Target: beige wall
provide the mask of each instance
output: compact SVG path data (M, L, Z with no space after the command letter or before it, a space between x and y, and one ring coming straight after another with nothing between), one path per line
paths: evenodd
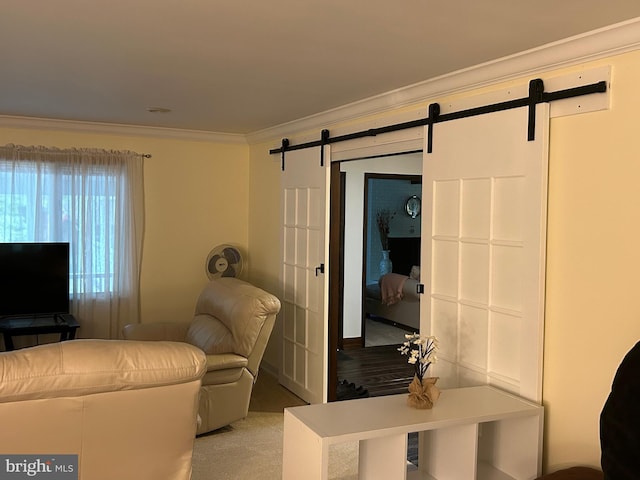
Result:
M570 462L599 463L598 416L609 391L613 375L624 354L640 339L640 304L636 301L640 287L640 254L637 237L640 232L640 140L637 128L637 113L640 107L640 96L637 89L640 82L640 51L609 59L612 66L612 108L606 111L552 120L550 149L547 290L544 377L543 394L547 419L546 443L547 462L552 465Z
M640 95L637 90L640 79L640 51L580 66L612 65L612 106L611 110L559 118L551 120L547 288L543 399L546 409L544 470L551 471L565 465L576 464L599 465L599 414L608 393L613 375L621 359L640 337L640 303L636 301L640 286L640 252L636 235L640 230L640 142L636 116L640 108ZM249 241L257 276L272 284L279 268L278 264L279 156L268 156L268 149L279 146L280 138L275 138L269 143L251 146L250 164L251 178ZM278 359L278 344L272 342L269 360ZM545 73L551 77L573 69ZM448 99L427 99L423 106L433 101L444 101ZM466 93L462 97L479 94L475 91ZM533 75L514 83L524 83Z
M280 157L276 155L269 155L267 151L274 146L267 144L254 144L250 149L249 206L249 248L251 256L251 265L250 278L252 282L280 297L281 289L279 285L280 268L280 232L279 225L281 221L280 210L280 178L281 170ZM279 315L275 323L273 332L263 358L263 362L267 368L277 372L281 357L282 327L282 321Z
M204 267L207 255L213 246L223 243L233 243L246 251L248 244L248 147L243 144L219 144L204 142L64 131L17 128L0 128L0 144L12 143L16 144L115 149L127 149L152 155L151 159L145 159L144 172L145 180L145 214L146 220L141 278L141 321L146 322L179 320L188 321L192 316L196 297L207 279Z

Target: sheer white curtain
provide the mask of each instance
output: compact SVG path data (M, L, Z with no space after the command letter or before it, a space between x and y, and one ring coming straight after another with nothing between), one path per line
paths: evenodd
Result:
M143 157L135 152L88 149L61 149L33 146L0 145L0 242L70 242L70 310L80 322L79 336L86 338L119 338L124 324L137 322L139 318L139 288L144 220L143 189Z

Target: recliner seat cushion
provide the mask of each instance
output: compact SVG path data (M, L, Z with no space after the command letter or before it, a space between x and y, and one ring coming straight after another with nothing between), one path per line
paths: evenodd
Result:
M202 385L215 385L236 382L240 378L248 363L247 358L234 354L217 354L215 355L207 355L207 372L202 380Z
M216 370L209 372L205 374L202 380L202 385L212 385L227 384L235 382L239 380L242 375L244 368L230 368L228 369L220 370Z

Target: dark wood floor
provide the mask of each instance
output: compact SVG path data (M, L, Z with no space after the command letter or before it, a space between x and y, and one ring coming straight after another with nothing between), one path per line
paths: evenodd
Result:
M401 355L397 349L399 345L385 345L363 348L342 350L338 352L338 382L345 380L357 386L361 386L369 391L370 396L380 396L407 392L407 388L413 376L414 369L412 365L408 364L406 356Z

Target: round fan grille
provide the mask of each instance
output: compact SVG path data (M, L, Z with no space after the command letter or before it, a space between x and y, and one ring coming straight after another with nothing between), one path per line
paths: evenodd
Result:
M242 272L242 256L237 248L230 245L219 245L210 252L207 258L205 266L208 278L213 279L223 277L236 277Z

